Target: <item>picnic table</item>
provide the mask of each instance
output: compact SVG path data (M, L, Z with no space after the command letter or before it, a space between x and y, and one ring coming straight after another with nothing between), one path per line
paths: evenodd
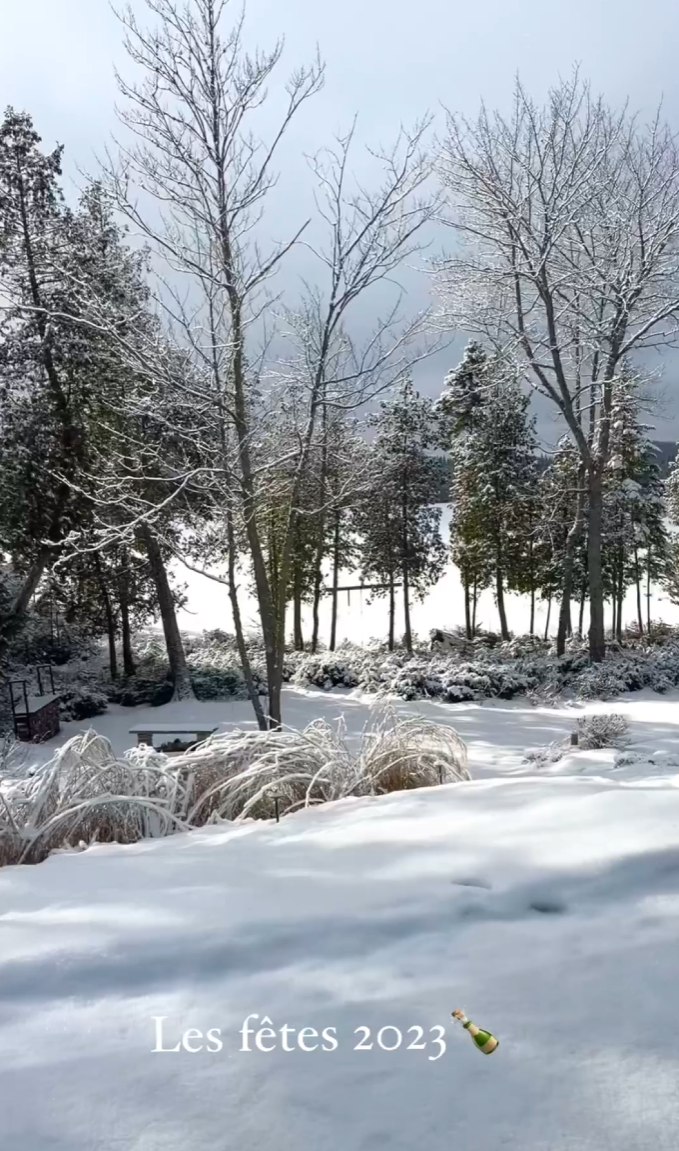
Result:
M153 748L153 735L196 735L195 743L199 743L206 739L217 730L217 726L206 727L199 724L191 726L180 723L169 724L155 723L148 723L135 726L129 729L130 734L137 734L137 746L144 744Z

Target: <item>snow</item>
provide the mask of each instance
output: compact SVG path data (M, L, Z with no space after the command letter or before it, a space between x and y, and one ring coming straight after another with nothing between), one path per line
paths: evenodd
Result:
M272 1151L409 1151L475 1147L479 1151L645 1151L675 1148L679 1109L674 1019L679 912L679 698L637 694L612 706L630 719L631 743L623 752L570 750L562 760L539 770L523 761L523 750L567 736L581 711L612 710L602 703L582 708L532 708L524 702L486 705L403 704L396 708L454 724L469 745L472 782L370 799L346 800L272 823L225 824L169 839L55 855L42 865L0 870L0 1146L33 1151L176 1151L205 1146ZM142 710L115 709L92 722L120 750L129 745L130 719L250 724L247 704L211 702ZM369 713L361 694L285 690L285 717L292 726L344 714L351 732L359 733ZM169 1048L188 1030L221 1029L222 1051L156 1052L155 1017L161 1017ZM283 1051L280 1027L294 1029L336 1027L338 1050ZM250 1014L272 1019L277 1049L241 1051L240 1027ZM501 1040L491 1059L480 1054L449 1014L457 1006ZM378 1030L422 1027L427 1049L383 1051L374 1043ZM372 1051L355 1051L360 1025L371 1028ZM446 1052L438 1060L432 1038L445 1027ZM69 723L62 740L83 728Z

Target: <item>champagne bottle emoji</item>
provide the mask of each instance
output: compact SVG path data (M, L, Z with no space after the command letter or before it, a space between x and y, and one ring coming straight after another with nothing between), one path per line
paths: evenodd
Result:
M489 1031L481 1029L468 1019L462 1010L458 1009L452 1012L452 1017L460 1021L465 1029L468 1031L479 1050L485 1054L491 1054L498 1048L499 1042Z

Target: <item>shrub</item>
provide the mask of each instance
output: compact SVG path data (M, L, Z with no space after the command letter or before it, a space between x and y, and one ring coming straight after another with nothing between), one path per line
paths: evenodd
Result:
M555 741L544 747L539 747L527 749L524 753L523 761L533 765L538 769L543 768L548 764L559 762L564 756L568 749L568 743L565 741Z
M627 719L624 715L617 713L606 713L597 715L583 716L578 719L579 746L584 749L595 749L621 747L627 743L629 738L629 724Z
M230 697L237 698L245 698L247 694L244 677L237 667L223 668L209 666L191 667L191 681L197 699L203 701L225 699Z
M326 690L330 690L335 687L355 688L360 683L356 672L347 661L325 656L306 656L302 654L303 658L300 659L291 677L293 683L306 686L315 686Z
M108 688L108 696L111 701L126 707L151 706L160 706L171 701L174 690L173 683L168 669L159 668L155 675L148 671L141 671L130 677L112 684Z
M57 634L49 617L31 609L24 618L24 623L20 630L9 638L9 653L17 660L26 665L49 664L61 667L73 659L93 657L99 645L96 640L77 624L65 624L61 622Z
M592 665L583 640L571 638L566 655L557 658L548 642L534 636L517 637L502 644L495 635L483 635L465 652L445 653L422 647L409 654L402 648L389 652L385 644L372 640L365 648L345 642L333 653L286 652L283 665L283 682L326 690L360 688L377 696L394 695L412 703L420 699L438 699L452 704L493 698L509 700L522 695L535 705L555 703L569 695L579 699L611 699L623 693L648 688L663 693L679 685L679 638L669 630L664 643L649 644L648 640L614 650L610 644L605 661ZM197 699L205 700L247 697L235 639L217 628L198 637L185 637L187 658ZM93 685L99 690L103 686L110 700L128 706L159 706L172 700L173 688L164 646L156 636L144 636L136 651L137 673L115 684L102 680ZM260 694L267 692L266 662L261 636L246 640L254 678ZM79 684L83 679L82 663L60 669L60 679Z
M107 697L102 691L83 685L79 686L75 685L59 689L60 698L59 703L60 718L64 721L77 721L93 717L104 713L107 709L108 701Z

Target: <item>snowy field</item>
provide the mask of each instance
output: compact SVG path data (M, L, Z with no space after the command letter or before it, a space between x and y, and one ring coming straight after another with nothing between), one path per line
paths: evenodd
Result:
M207 1147L253 1151L467 1151L645 1151L676 1148L679 1129L679 1057L674 1028L679 914L679 699L638 694L614 704L554 710L521 704L397 704L398 710L453 724L469 745L472 782L372 799L347 800L273 823L245 823L124 847L99 846L82 853L56 855L40 866L0 869L0 1147L16 1151L187 1151ZM630 717L632 763L616 768L616 753L576 751L539 772L522 761L524 749L566 736L581 710L614 710ZM370 712L362 696L285 690L285 720L295 726L344 714L350 731L358 734ZM225 728L250 720L244 703L203 703L152 709L157 720L215 721ZM147 714L114 709L93 722L120 752L130 743L127 729ZM493 1058L482 1056L449 1014L457 1006L501 1040ZM398 1028L404 1037L400 1049L385 1052L376 1043L381 1028ZM253 1032L268 1016L276 1036L249 1037L245 1051L240 1030L250 1015ZM204 1050L156 1051L155 1017L163 1017L162 1046L173 1049L189 1028L186 1046ZM397 1032L385 1030L384 1046L396 1044ZM64 740L83 726L73 723L61 734Z

